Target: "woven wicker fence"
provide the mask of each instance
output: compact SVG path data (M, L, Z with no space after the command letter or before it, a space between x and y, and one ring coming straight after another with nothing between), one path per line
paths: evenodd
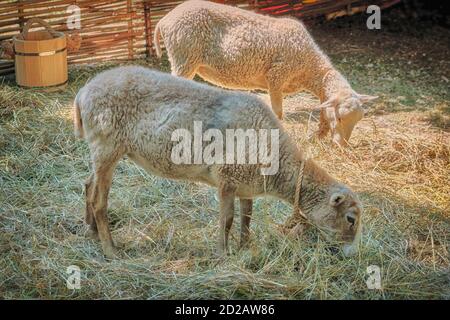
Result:
M152 32L158 20L183 1L122 0L1 0L0 5L0 39L4 51L11 45L10 40L13 36L21 31L24 24L29 18L38 17L44 19L52 25L54 29L65 32L69 35L76 34L81 37L81 43L77 50L69 53L68 59L69 63L81 63L116 60L129 60L153 55ZM378 4L383 8L395 4L401 0L329 0L265 1L251 0L243 1L223 0L218 2L233 5L265 14L276 15L294 15L304 19L322 15L331 18L364 10L370 4ZM73 16L73 12L66 11L72 4L80 8L80 30L69 29L67 25L68 18ZM13 60L3 59L0 51L0 75L14 72Z

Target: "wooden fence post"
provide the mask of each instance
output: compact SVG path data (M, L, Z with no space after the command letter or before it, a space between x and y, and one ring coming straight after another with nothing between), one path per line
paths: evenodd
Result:
M132 8L132 0L127 0L127 12L129 16L128 21L128 59L132 60L134 57L133 38L133 21L132 17L133 13Z
M23 16L24 10L23 12L23 8L21 4L22 0L17 0L18 4L19 23L19 25L22 31L24 24L25 20Z
M151 2L147 0L145 0L144 3L144 13L145 29L146 49L146 56L148 57L153 56L152 34L151 19Z

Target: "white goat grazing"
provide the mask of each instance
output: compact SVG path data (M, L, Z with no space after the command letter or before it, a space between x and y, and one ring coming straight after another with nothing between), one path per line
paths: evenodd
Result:
M241 222L241 245L248 242L250 217L252 210L252 199L257 196L272 195L295 205L311 223L326 231L331 239L344 243L345 253L354 248L353 244L360 231L361 219L361 205L356 195L346 186L337 182L311 160L306 160L285 132L279 122L265 103L255 96L246 93L223 90L141 67L129 66L106 71L96 76L79 91L74 102L74 124L76 134L89 142L93 171L86 184L86 220L94 234L98 234L105 254L109 257L114 256L114 248L107 220L107 200L114 169L121 158L125 155L151 173L167 178L201 182L218 188L220 203L220 233L218 247L220 253L225 253L228 245L228 233L233 222L235 196L240 198ZM197 121L202 123L205 129L213 129L225 136L228 129L276 130L279 134L278 170L270 175L263 176L260 171L264 164L232 164L216 162L207 165L204 161L176 164L173 160L173 149L177 144L172 137L177 128L193 132ZM248 159L252 153L245 149L245 155ZM260 145L253 145L259 153ZM271 145L272 150L276 148L276 144ZM215 150L216 155L223 150Z
M278 117L282 119L282 100L284 95L307 90L319 97L322 103L319 107L321 111L319 130L319 137L324 137L331 130L332 140L341 145L346 145L356 124L363 116L364 111L361 105L377 97L357 94L342 75L333 66L327 57L316 44L302 23L290 18L275 18L258 14L238 8L205 1L192 0L180 4L159 21L155 29L154 40L158 56L162 56L159 40L163 36L173 74L191 79L197 74L206 80L216 85L232 89L240 89L245 90L260 89L269 91L272 108Z

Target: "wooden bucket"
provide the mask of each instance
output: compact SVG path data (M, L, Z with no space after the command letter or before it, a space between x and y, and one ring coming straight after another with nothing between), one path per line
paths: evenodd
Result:
M38 87L53 90L64 89L68 80L67 61L66 38L64 33L55 31L48 23L41 19L37 18L32 18L27 21L21 34L14 37L15 65L16 81L19 86L28 87ZM29 32L29 29L36 24L44 27L46 30Z

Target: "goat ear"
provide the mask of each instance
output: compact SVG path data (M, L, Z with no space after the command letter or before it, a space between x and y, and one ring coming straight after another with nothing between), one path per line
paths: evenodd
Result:
M340 192L336 192L332 194L330 198L330 205L334 207L336 207L343 203L345 201L346 195Z
M362 104L367 103L374 100L379 98L378 96L374 96L368 95L358 94L358 98L359 98Z

